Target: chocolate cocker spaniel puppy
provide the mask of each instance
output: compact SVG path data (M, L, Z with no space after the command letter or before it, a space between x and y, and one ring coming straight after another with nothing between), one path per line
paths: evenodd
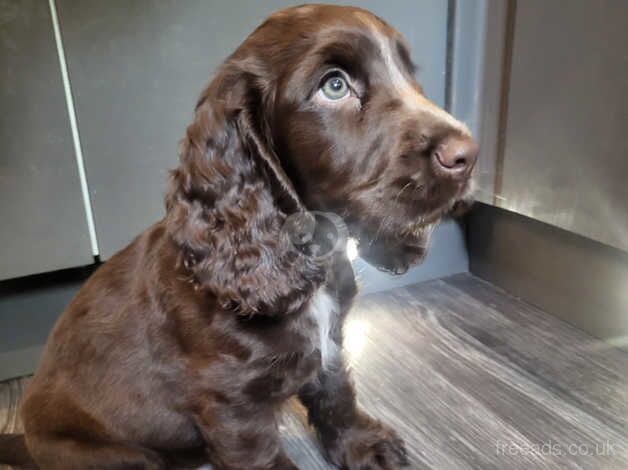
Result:
M15 454L30 455L30 465L43 469L171 469L170 454L202 449L205 460L219 470L297 469L280 447L277 419L281 404L295 394L303 402L329 462L344 469L395 469L408 464L403 444L396 432L360 410L342 356L342 324L356 292L354 273L343 249L321 254L314 234L295 243L295 232L322 222L312 213L335 213L359 242L361 256L383 269L400 273L423 256L430 227L467 195L470 175L478 150L466 127L427 99L416 81L407 46L400 34L371 13L357 8L310 5L279 11L260 25L224 63L200 97L193 120L181 144L180 164L172 173L166 200L166 215L98 269L86 283L56 324L22 405L25 436L12 436Z

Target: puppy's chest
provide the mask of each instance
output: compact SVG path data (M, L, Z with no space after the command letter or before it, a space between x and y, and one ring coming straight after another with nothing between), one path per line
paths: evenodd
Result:
M276 335L274 343L263 356L249 363L255 364L255 372L251 370L246 374L250 379L243 391L252 399L262 401L275 398L283 399L296 393L305 383L314 380L319 371L336 367L340 360L340 346L334 339L335 329L339 327L338 303L323 287L312 298L308 304L288 328ZM259 363L266 365L259 369Z
M278 325L276 330L269 330L270 335L266 337L265 346L260 352L261 356L257 359L266 359L272 364L282 365L287 363L295 365L300 359L307 362L320 359L320 364L324 369L332 365L339 355L340 346L334 338L340 325L338 302L334 297L325 287L321 287L299 313L288 318Z

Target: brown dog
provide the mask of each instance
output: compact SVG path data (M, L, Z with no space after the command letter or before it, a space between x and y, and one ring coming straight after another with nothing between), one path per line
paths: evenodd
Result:
M298 213L307 222L306 211L327 211L340 215L359 242L362 256L385 269L400 273L423 255L427 227L440 219L468 191L468 181L478 150L466 127L429 101L414 80L414 71L404 39L378 17L357 8L313 5L283 10L271 16L228 58L199 99L194 120L183 139L179 166L172 174L166 216L102 266L85 284L54 328L37 371L27 391L22 409L26 446L35 464L42 469L168 469L170 452L201 449L216 469L296 469L280 448L276 418L282 402L298 393L330 462L346 469L394 469L407 464L404 446L394 431L359 410L341 353L342 324L356 291L352 267L342 251L320 256L311 240L297 246L286 227L287 214ZM18 436L14 443L17 450L24 444Z

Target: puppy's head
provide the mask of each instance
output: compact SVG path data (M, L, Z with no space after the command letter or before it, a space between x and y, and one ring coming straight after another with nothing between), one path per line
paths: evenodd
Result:
M167 223L174 240L182 246L197 278L227 303L234 301L244 313L276 308L283 311L298 308L318 284L324 271L317 261L292 252L285 238L278 235L288 214L305 210L333 212L342 218L360 242L361 255L380 267L399 273L423 256L429 228L467 194L470 174L479 152L466 127L427 99L414 78L414 70L405 41L395 30L365 10L346 7L310 5L279 11L254 31L221 67L198 101L195 118L182 142L181 165L173 173L171 189L167 197Z
M414 69L406 43L399 33L369 12L355 8L322 6L306 6L276 13L249 38L249 43L271 70L273 96L268 114L274 149L307 208L338 213L348 224L353 235L360 239L361 254L379 266L400 272L423 255L432 225L469 193L469 178L478 154L478 148L466 127L426 98L414 77ZM394 259L395 266L387 266L386 260Z

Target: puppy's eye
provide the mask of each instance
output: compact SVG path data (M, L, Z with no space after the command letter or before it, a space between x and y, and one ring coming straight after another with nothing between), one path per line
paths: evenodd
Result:
M338 75L334 75L326 79L321 86L321 90L324 97L330 100L335 101L339 100L345 97L351 92L346 80L342 76Z

